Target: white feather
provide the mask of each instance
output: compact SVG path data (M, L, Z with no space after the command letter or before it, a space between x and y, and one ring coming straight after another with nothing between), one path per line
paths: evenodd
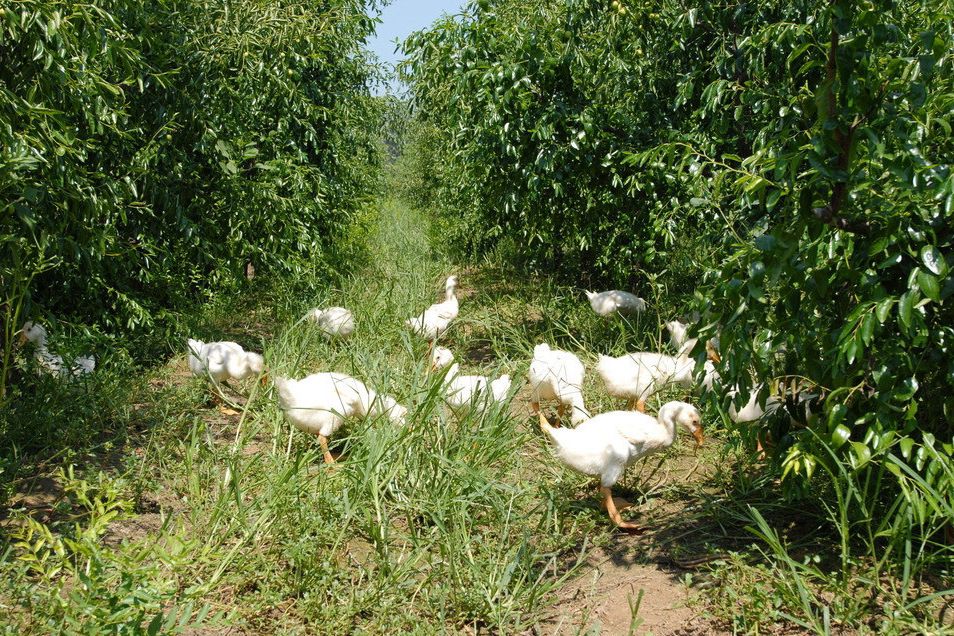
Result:
M614 485L622 475L626 467L638 459L667 448L675 441L677 424L701 438L701 422L699 413L692 405L682 402L669 402L660 409L657 417L633 411L613 411L597 415L573 428L555 428L545 425L544 429L556 446L556 455L568 466L584 474L600 477L601 485L608 488Z
M92 373L95 369L95 357L91 355L77 356L67 370L63 357L48 350L47 344L48 332L43 326L30 320L23 324L22 331L23 337L34 345L34 357L41 371L60 377L77 377Z
M535 349L528 373L528 381L532 392L531 399L535 404L545 400L555 400L564 405L570 405L572 409L572 421L575 425L591 416L585 407L582 389L585 372L584 366L577 356L569 352L551 349L548 344L537 344Z
M239 380L260 375L264 369L264 358L259 354L252 352L247 352L235 342L227 341L206 343L193 339L188 339L188 346L189 356L188 360L190 369L195 377L209 377L217 382L226 381L230 379Z
M339 338L347 338L354 332L355 324L354 318L351 311L342 307L331 307L326 309L322 309L316 308L309 311L306 315L306 319L317 324L326 339Z
M511 379L509 375L505 374L492 381L485 376L473 375L458 375L459 365L455 363L448 371L445 377L443 389L445 402L458 418L473 410L480 412L484 411L490 403L503 403L507 398L511 385Z
M274 383L278 391L280 405L287 419L302 431L328 437L338 430L346 418L373 415L385 415L396 424L404 424L407 409L388 396L379 396L360 381L344 374L336 373L316 373L299 380L284 378L275 378Z
M615 313L632 314L643 312L646 308L646 301L629 292L617 290L610 290L598 293L591 291L585 292L593 310L600 316L609 316Z
M434 341L447 330L450 324L457 316L459 312L459 302L456 296L457 276L451 276L446 279L445 286L445 300L430 306L420 315L405 321L406 325L413 331L428 341Z

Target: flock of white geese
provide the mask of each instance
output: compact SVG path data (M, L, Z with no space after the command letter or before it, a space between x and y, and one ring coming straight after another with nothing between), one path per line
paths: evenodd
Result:
M535 346L527 377L531 406L540 426L553 443L557 457L576 471L599 478L603 504L613 522L622 529L637 530L638 525L623 520L610 490L629 465L641 458L672 446L681 427L694 436L698 446L703 440L700 412L693 405L675 400L662 405L655 417L644 413L647 398L674 384L688 388L698 383L711 390L718 374L713 363L719 363L716 341L706 343L708 358L700 374L695 374L695 360L689 356L697 341L688 338L688 325L678 321L666 323L676 356L653 352L637 352L618 357L599 356L596 370L610 396L627 400L629 409L590 415L583 396L584 365L574 353L553 348L544 343ZM298 429L317 436L326 463L334 463L327 441L349 417L384 417L402 426L409 411L392 397L378 393L358 379L341 373L321 372L299 379L276 377L272 380L284 415ZM482 413L492 404L506 404L513 396L509 374L493 379L478 375L461 375L452 351L435 343L459 315L456 275L446 278L444 299L404 322L409 329L429 343L430 371L442 371L441 390L448 411L459 418L473 412ZM257 377L267 380L263 355L245 350L235 342L206 342L188 339L188 363L192 373L217 384ZM78 358L70 365L47 349L45 328L28 322L21 331L22 338L34 342L34 355L41 369L64 377L92 372L95 362L91 355ZM348 338L355 330L354 315L344 307L311 310L305 316L327 339ZM629 292L613 290L599 293L585 292L594 311L603 316L643 312L647 303ZM730 417L737 421L756 420L777 404L759 405L756 390L743 409L730 409ZM539 406L546 401L556 402L558 421L569 420L573 427L553 426Z

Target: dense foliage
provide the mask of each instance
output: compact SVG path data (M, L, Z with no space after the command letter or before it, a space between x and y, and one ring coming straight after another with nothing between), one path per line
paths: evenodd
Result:
M246 264L281 274L324 267L329 261L329 248L374 184L376 110L367 90L373 71L362 45L375 26L366 11L375 2L362 0L236 2L107 0L80 3L64 0L22 0L0 3L0 278L3 292L4 350L9 355L11 337L26 316L96 324L114 333L158 333L175 330L175 317L210 291L241 279Z
M781 466L793 485L806 485L822 471L835 476L845 464L863 478L866 502L884 501L887 508L864 509L865 524L875 519L883 536L910 537L903 527L929 538L953 516L952 421L954 414L954 313L951 308L954 222L952 33L950 3L828 2L710 3L695 7L671 0L608 3L588 0L479 0L456 19L447 19L408 39L406 73L426 135L417 160L434 178L434 188L422 191L461 248L474 255L508 243L513 254L530 267L559 262L561 272L580 282L593 275L606 284L646 291L647 280L658 280L702 312L701 332L722 337L724 386L738 385L740 402L758 380L763 398L781 380L819 394L815 416L792 427L787 416L773 427ZM893 473L897 485L881 493L884 471ZM672 315L685 308L677 295L669 299ZM912 504L914 491L932 494Z
M670 263L672 243L706 249L695 241L687 213L680 216L680 234L675 231L673 198L678 191L665 169L633 170L622 163L624 151L657 143L679 114L656 106L656 91L650 89L642 75L659 64L644 55L638 40L655 18L639 20L596 2L476 2L463 20L445 20L430 31L413 36L406 44L410 60L406 68L421 121L432 126L434 140L421 161L434 167L430 172L444 175L429 196L455 218L463 217L450 228L459 245L476 254L496 245L501 238L520 243L521 259L536 267L559 262L559 272L572 277L596 271L619 283L640 281L633 267L639 264L659 270L675 264L688 285L694 271L693 262Z

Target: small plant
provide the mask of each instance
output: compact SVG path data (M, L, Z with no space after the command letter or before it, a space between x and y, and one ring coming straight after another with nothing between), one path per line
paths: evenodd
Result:
M191 601L168 606L175 596L175 587L161 584L156 571L162 566L143 555L116 554L101 544L112 525L122 520L131 511L131 502L123 497L125 483L110 478L100 471L92 482L78 477L73 465L60 470L57 480L66 495L54 511L54 521L43 523L28 515L19 516L11 533L11 545L0 561L0 569L8 579L7 592L15 602L13 615L32 631L61 631L94 634L125 633L135 634L182 633L187 627L201 624L210 610L206 604L197 611ZM164 566L172 565L173 560L165 559Z

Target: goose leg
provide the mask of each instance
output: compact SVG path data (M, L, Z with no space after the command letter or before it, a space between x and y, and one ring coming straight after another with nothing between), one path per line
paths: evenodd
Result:
M766 461L767 455L762 443L762 436L760 431L756 436L757 444L756 450L757 454L757 461Z
M613 502L618 511L621 511L634 506L633 503L620 497L615 497L611 497ZM601 502L601 507L606 508L606 504L605 500Z
M539 402L532 402L530 403L531 413L534 415L538 415L540 412L540 406Z
M335 460L330 453L328 446L328 442L327 437L322 435L318 435L319 443L321 447L323 454L325 464L334 464Z
M640 412L645 413L646 409L645 400L644 398L641 398L636 401L635 408Z
M619 513L610 488L601 486L600 491L604 497L604 504L609 516L616 526L622 530L635 531L637 532L643 530L640 526L632 522L624 521Z
M548 421L543 413L538 411L539 423L541 430L546 431L551 430L552 428Z

